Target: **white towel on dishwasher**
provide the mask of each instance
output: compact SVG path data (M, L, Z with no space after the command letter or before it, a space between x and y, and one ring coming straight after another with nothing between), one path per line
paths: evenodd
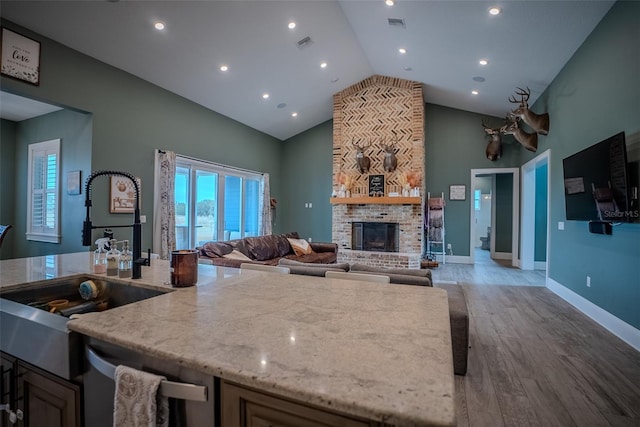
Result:
M159 391L160 383L167 378L120 365L116 367L115 378L116 389L114 400L114 427L169 427L169 411L168 398L161 396Z

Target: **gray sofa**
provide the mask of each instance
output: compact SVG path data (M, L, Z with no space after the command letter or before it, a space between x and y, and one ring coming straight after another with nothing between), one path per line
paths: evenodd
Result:
M324 276L325 271L350 271L356 273L376 274L388 276L392 284L427 286L433 286L431 270L425 269L388 269L368 266L361 264L307 264L293 260L281 259L278 265L289 267L291 274L297 274L319 276ZM449 284L439 284L435 286L447 290L449 309L452 347L454 371L455 375L466 375L467 365L469 342L469 316L463 288L459 285Z

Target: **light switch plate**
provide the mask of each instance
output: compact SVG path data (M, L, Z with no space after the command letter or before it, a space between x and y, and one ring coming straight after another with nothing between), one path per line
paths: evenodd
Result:
M558 224L558 230L564 230L564 225L565 225L563 221L559 221Z

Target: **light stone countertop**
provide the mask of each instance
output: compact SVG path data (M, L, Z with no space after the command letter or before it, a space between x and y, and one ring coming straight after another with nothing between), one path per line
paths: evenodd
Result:
M200 265L198 285L99 313L90 313L68 323L68 329L234 382L331 410L399 426L455 425L454 386L448 305L445 290L426 287L393 285L248 271L204 265ZM27 282L43 280L47 274L34 268L34 264L56 265L55 278L90 272L90 254L82 253L54 256L48 263L39 258L0 261L0 284L3 290ZM152 267L143 267L142 278L131 282L138 285L170 289L168 261L152 260Z

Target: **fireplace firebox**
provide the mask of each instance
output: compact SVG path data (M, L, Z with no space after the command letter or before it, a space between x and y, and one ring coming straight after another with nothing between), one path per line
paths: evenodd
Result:
M386 252L399 252L399 223L374 222L352 222L352 249L356 250Z

